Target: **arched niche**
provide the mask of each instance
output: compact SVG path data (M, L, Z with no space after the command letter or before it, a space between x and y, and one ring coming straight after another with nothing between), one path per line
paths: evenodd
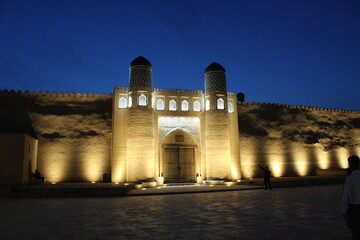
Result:
M186 131L182 129L175 129L166 135L161 142L159 151L160 157L159 165L158 167L159 171L159 175L164 178L165 183L186 183L191 182L196 183L196 176L201 176L201 166L199 146L195 138L191 134Z

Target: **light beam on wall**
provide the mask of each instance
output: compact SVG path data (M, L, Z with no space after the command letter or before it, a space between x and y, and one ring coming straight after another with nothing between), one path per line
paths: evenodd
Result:
M272 175L275 177L281 177L283 174L284 170L283 163L282 164L281 160L277 159L271 159L269 162L271 172L272 170Z
M295 169L298 175L301 176L305 176L308 174L309 168L309 162L308 155L305 148L302 145L293 143L291 146L292 151L291 152L293 156L293 158Z
M81 167L84 174L85 181L94 182L101 181L103 174L107 174L109 176L110 172L107 172L106 165L106 155L100 147L104 144L100 144L103 138L94 137L86 139L85 143L79 146L79 157L82 163Z
M330 165L330 158L328 152L324 152L321 147L322 146L316 146L315 153L317 160L317 164L320 169L328 169Z
M336 150L337 162L340 168L347 168L348 166L348 162L347 160L350 155L351 155L349 151L349 149L345 148L340 148Z
M273 176L275 177L279 177L283 176L285 171L284 166L284 146L281 142L273 141L269 141L268 144L268 149L269 155L267 161L268 159L268 164Z
M41 164L40 166L40 170L45 177L47 182L60 182L64 181L64 176L65 178L66 171L68 171L68 162L67 160L68 156L62 152L64 152L64 146L67 144L61 143L53 143L45 146L43 151L43 159L47 159L46 164Z

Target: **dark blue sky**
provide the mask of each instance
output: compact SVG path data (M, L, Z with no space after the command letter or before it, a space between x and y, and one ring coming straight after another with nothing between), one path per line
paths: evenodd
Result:
M219 1L203 0L190 1L180 0L95 1L57 0L32 1L0 0L0 89L112 93L114 86L128 86L129 63L138 56L142 55L153 63L153 85L157 88L203 89L203 75L205 67L215 61L224 66L227 72L228 91L245 93L247 101L276 103L360 110L360 1L356 0L301 0L281 0L275 1L263 0L223 0Z

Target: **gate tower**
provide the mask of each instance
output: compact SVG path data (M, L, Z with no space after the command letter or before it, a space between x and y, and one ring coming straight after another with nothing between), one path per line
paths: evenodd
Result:
M228 105L227 95L226 76L225 69L219 64L214 62L205 69L205 117L206 161L206 179L232 179L231 172L231 159L230 136Z

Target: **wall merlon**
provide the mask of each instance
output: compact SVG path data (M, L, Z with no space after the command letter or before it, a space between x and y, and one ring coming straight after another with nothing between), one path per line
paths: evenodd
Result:
M38 92L34 90L30 92L29 90L25 90L24 93L22 90L14 91L16 90L11 90L3 89L5 90L0 90L0 95L4 96L9 95L13 95L29 97L43 97L58 98L56 97L62 98L66 97L77 98L103 98L101 99L113 98L113 94L111 93L108 94L104 93L101 94L97 93L78 93L70 92L72 93L64 92L66 93L61 92L57 92L53 91L54 92L44 91L40 91Z
M124 91L128 92L129 91L129 87L120 86L116 86L115 89L115 90L120 91Z
M166 89L158 88L154 88L153 91L156 92L170 92L185 93L204 93L204 91L200 90L195 90L179 89Z
M268 103L248 102L242 102L238 101L237 104L239 105L243 105L262 106L277 106L285 108L294 109L299 109L317 111L331 112L335 112L350 113L359 114L360 112L359 110L348 110L342 109L328 108L316 107L312 106L294 105L281 104L273 103Z

